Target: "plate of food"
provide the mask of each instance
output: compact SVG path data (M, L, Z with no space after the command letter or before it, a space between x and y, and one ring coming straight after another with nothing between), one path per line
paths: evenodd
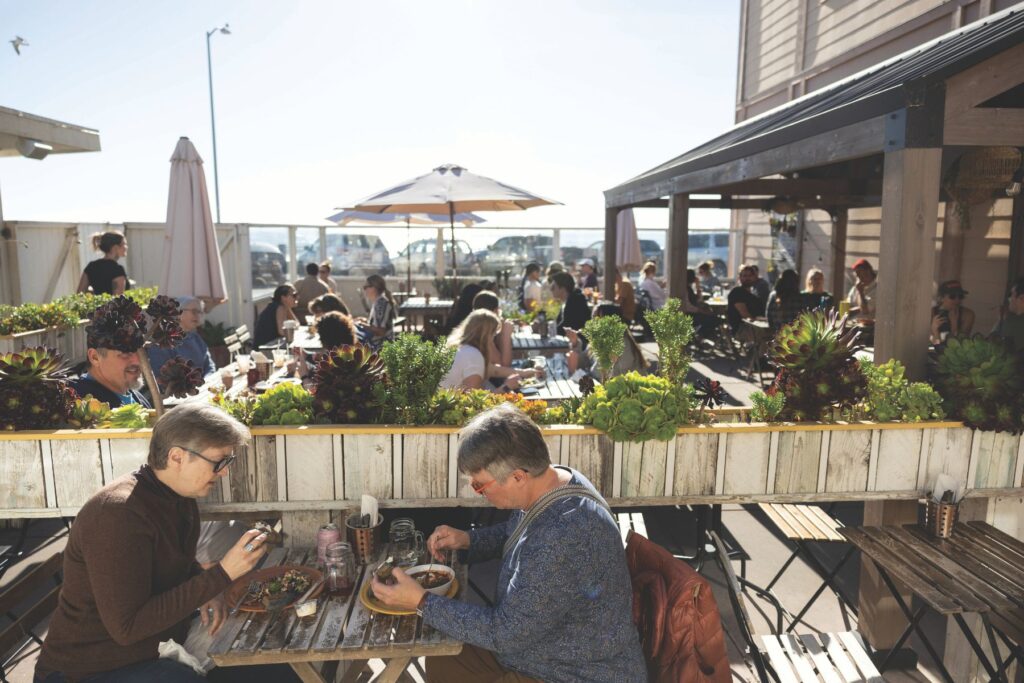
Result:
M261 569L247 574L234 581L225 592L225 598L229 607L233 607L241 601L239 611L254 612L263 612L283 609L293 605L313 586L322 580L322 573L313 567L290 565ZM309 597L314 598L323 590L322 582ZM252 585L256 586L255 590L249 590Z
M408 575L416 580L428 591L444 597L453 597L458 593L459 583L450 567L439 564L423 565L403 569ZM406 610L388 607L373 594L371 581L367 580L363 584L360 594L360 601L370 610L389 615L401 616L415 614L415 610ZM379 577L386 582L390 577L390 566L381 565L377 571Z

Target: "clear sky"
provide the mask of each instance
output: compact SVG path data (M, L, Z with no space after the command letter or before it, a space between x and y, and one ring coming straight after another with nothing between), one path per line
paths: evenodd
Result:
M486 214L491 224L530 227L602 226L603 191L728 129L734 118L739 0L576 0L295 1L0 0L0 105L100 130L102 152L53 156L43 161L0 157L0 188L5 219L83 222L161 221L165 218L170 156L179 136L190 136L204 159L212 198L213 187L205 31L229 21L232 34L212 37L222 219L226 222L322 224L331 210L450 162L564 202L565 206ZM695 212L696 227L727 227L727 213ZM640 227L663 227L666 211L642 210L637 216ZM17 34L29 41L18 57L7 41Z

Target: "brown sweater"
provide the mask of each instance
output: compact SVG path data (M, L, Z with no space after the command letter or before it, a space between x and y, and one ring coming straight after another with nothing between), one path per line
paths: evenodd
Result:
M116 480L99 491L83 506L72 527L63 561L64 584L37 664L36 675L62 671L70 680L156 658L158 643L171 638L183 644L190 618L196 609L222 592L231 581L219 564L204 572L194 558L200 528L197 501L180 496L158 480L151 468L145 466Z

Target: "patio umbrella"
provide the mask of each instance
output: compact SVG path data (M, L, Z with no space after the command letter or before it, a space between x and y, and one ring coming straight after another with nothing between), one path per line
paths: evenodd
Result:
M375 213L351 210L342 210L341 212L328 217L328 220L343 226L353 223L365 222L380 223L398 223L405 222L407 229L407 244L411 243L410 224L425 225L435 225L449 222L449 216L440 214L411 213ZM467 212L456 214L454 220L468 228L487 221L481 217ZM411 291L411 258L407 258L407 291Z
M640 247L633 209L628 209L619 212L617 217L616 238L616 265L621 272L630 272L639 270L645 261Z
M204 299L208 308L227 300L225 281L215 230L210 210L208 193L201 159L189 138L181 137L171 158L171 170L161 276L159 282L159 291L170 296L192 296Z
M516 187L482 176L474 174L455 164L446 164L436 168L430 173L399 184L362 200L349 209L377 213L418 213L447 212L451 231L451 248L453 260L453 270L457 273L457 263L454 227L456 215L461 212L523 210L537 206L559 204L560 202L543 198Z

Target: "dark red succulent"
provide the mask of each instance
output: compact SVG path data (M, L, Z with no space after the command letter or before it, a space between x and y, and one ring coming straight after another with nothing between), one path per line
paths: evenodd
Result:
M146 309L146 313L150 316L151 320L149 337L155 346L166 349L174 348L184 339L185 333L180 324L181 311L177 300L165 295L158 295L152 299Z
M86 329L89 348L105 348L130 353L138 351L145 344L145 333L146 319L139 305L125 296L121 295L98 307L90 316L90 322Z
M191 395L196 395L204 380L201 371L192 361L176 355L164 363L159 372L158 382L163 394L181 398Z
M595 380L589 374L584 376L579 379L579 388L582 397L586 397L595 390Z
M698 381L694 384L695 392L695 396L704 408L713 408L719 405L723 404L728 395L719 381L705 378Z

